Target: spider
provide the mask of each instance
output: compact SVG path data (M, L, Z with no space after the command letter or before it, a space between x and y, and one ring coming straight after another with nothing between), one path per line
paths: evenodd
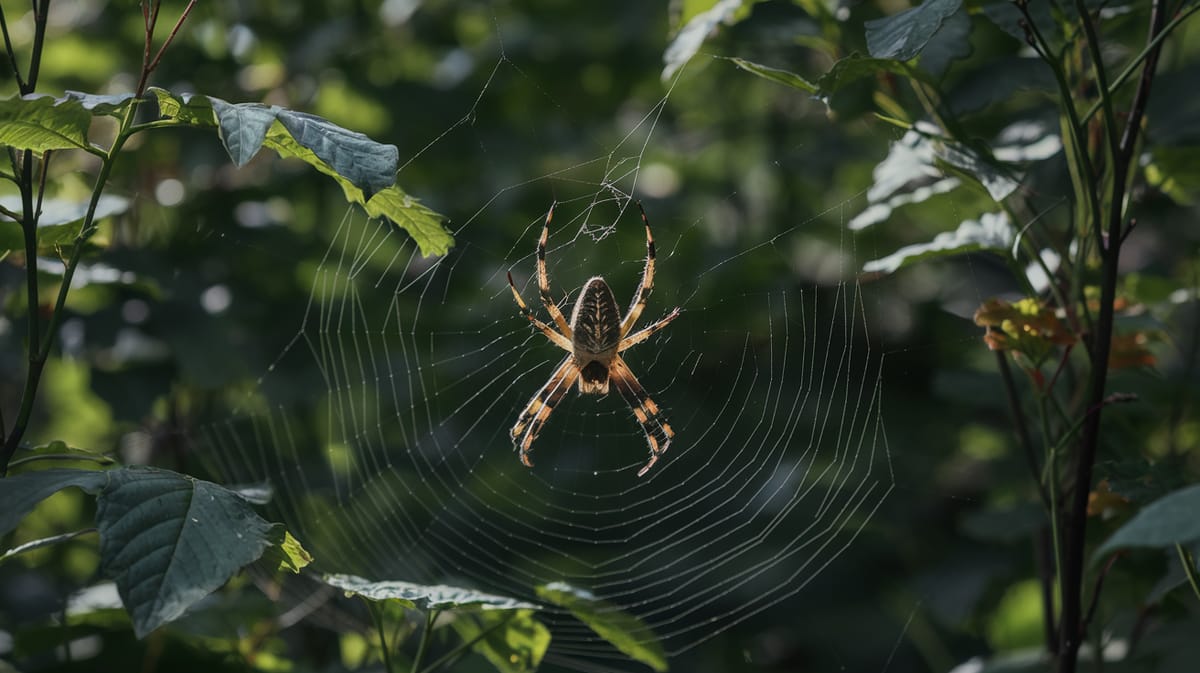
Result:
M548 212L537 246L536 270L541 300L558 329L540 321L524 302L509 272L508 281L514 298L522 314L554 344L568 353L547 381L522 410L510 432L523 464L532 468L530 454L532 445L553 409L576 382L581 394L607 395L611 384L628 404L645 433L650 451L650 460L638 473L639 477L647 473L667 449L675 433L662 417L658 405L649 397L620 354L663 329L681 313L678 307L659 320L631 334L631 330L643 311L648 296L652 290L655 264L655 248L649 223L642 206L637 203L646 232L647 256L642 276L629 309L624 316L620 315L614 293L602 276L594 276L587 281L576 300L569 323L554 301L550 289L545 260L547 239L555 205Z

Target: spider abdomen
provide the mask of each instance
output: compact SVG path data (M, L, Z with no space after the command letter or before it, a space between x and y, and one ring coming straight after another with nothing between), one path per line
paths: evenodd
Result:
M597 276L588 280L575 303L570 322L573 335L572 342L574 355L581 371L578 387L582 393L607 394L609 381L608 366L614 356L621 337L621 314L616 302L614 293L602 277Z

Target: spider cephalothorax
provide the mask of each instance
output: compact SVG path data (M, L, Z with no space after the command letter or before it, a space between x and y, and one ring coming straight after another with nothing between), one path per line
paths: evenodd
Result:
M587 281L580 293L568 322L551 296L545 261L545 249L554 207L548 213L537 247L537 277L542 302L558 329L540 321L525 304L509 273L508 280L514 297L523 315L553 343L569 353L519 416L510 433L524 465L533 466L529 456L533 441L555 407L575 382L582 394L607 394L611 383L630 407L646 435L651 455L649 462L639 471L638 476L644 475L667 449L674 433L669 424L662 419L659 408L649 397L620 355L624 350L644 341L667 325L681 313L677 307L664 317L634 333L629 334L645 306L646 300L653 287L655 249L649 223L639 202L639 209L646 231L647 255L642 277L628 312L622 318L612 290L602 277L596 276Z

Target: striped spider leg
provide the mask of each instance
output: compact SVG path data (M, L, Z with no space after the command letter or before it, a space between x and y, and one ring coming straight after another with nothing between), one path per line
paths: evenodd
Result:
M530 455L533 442L555 406L560 402L572 385L577 385L581 394L607 394L611 383L631 409L646 436L651 456L649 461L638 473L639 477L647 473L667 449L674 435L670 425L663 419L660 408L647 394L620 354L663 329L681 313L677 307L658 321L630 334L642 312L653 286L656 253L650 226L642 206L637 203L646 232L647 256L641 279L628 311L622 317L611 289L603 277L595 276L588 280L579 294L568 322L553 300L545 265L545 248L554 211L553 204L547 216L538 242L536 272L541 300L557 328L539 320L524 302L509 273L508 281L514 298L522 314L554 344L569 353L522 411L510 432L523 465L532 466Z

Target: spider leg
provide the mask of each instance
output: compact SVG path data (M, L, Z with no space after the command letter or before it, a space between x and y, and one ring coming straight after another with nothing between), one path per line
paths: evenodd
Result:
M554 408L571 388L580 373L579 369L575 364L573 355L568 355L555 370L545 385L534 395L518 417L510 432L514 445L518 447L521 462L527 467L533 467L529 456L532 444Z
M637 332L622 339L619 343L617 349L617 353L622 352L633 346L646 340L651 336L664 328L677 317L680 315L681 309L677 307L668 314L656 322L643 328Z
M558 307L551 293L545 259L549 228L556 204L552 204L545 221L537 246L537 275L540 297L543 304L551 316L561 333L569 339L572 338L572 330L560 309Z
M647 473L667 449L674 435L674 431L661 415L659 406L650 398L627 365L620 356L615 356L609 367L610 381L630 407L646 435L650 450L651 458L638 473L639 478Z
M556 331L551 327L538 319L536 317L524 302L512 279L511 272L507 277L510 288L521 312L533 325L543 332L550 341L561 348L568 351L573 352L573 346L571 340L566 336Z
M645 308L646 300L653 288L656 255L655 246L648 220L640 201L637 202L646 233L647 257L641 280L635 294L629 310L621 324L621 334L625 335L630 331Z

